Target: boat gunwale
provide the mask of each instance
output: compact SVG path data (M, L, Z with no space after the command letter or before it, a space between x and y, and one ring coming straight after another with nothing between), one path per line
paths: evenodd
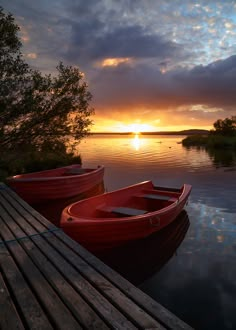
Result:
M73 218L72 224L76 224L80 223L81 225L91 223L95 224L97 223L101 223L101 219L103 219L102 223L109 223L117 222L115 223L131 222L142 219L144 221L148 220L151 217L166 215L166 213L170 212L173 210L186 199L186 202L188 197L189 196L185 197L186 195L190 195L192 187L188 184L183 184L181 188L181 193L179 197L169 205L158 210L146 213L141 215L129 216L125 216L121 218L113 217L104 218L102 217L91 217L81 216L79 217L75 214L70 212L71 208L76 204L80 203L85 202L89 199L95 199L100 196L94 196L74 203L66 207L63 211L69 217ZM119 192L128 189L125 187L117 190L105 193L105 195ZM127 187L130 188L136 186L141 185L148 182L153 182L150 180L146 181ZM65 220L63 223L67 223Z
M26 176L28 174L35 174L44 172L44 171L31 172L31 173L24 174L20 174L13 176L11 176L7 178L7 182L44 182L56 180L66 180L77 177L79 178L94 175L98 173L99 172L104 170L104 165L99 165L98 168L85 168L83 169L88 169L92 170L92 171L85 173L79 174L75 174L63 176L64 175L59 176L43 177L31 177L27 178L22 176ZM64 167L58 168L59 169L72 169L77 167L71 167L72 165ZM51 169L53 170L45 170L45 172L49 171L55 171L55 169Z

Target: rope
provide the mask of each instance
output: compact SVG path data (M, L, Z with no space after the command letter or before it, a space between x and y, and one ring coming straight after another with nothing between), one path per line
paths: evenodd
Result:
M54 229L50 229L46 231L38 233L37 233L30 235L24 236L17 238L9 240L4 240L0 241L0 244L10 243L13 242L17 242L27 238L35 237L36 236L40 236L46 233L54 232L57 231L61 231L61 229L60 228L56 228Z

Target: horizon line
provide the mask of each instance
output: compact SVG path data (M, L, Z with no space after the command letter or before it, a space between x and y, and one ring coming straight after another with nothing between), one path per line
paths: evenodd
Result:
M88 134L115 134L119 135L132 134L134 135L139 134L159 134L159 135L164 134L179 134L194 133L198 133L209 132L209 130L205 129L186 129L188 130L172 131L154 131L136 132L131 132L133 131L127 132L92 132L92 131Z

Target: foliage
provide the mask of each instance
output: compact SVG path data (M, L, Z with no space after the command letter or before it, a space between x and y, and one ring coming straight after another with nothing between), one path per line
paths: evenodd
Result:
M206 136L197 135L193 136L189 136L182 140L182 145L186 147L196 147L215 148L227 148L236 149L236 136L235 136L211 135Z
M236 149L236 117L234 116L230 118L218 119L213 125L215 130L211 130L209 135L197 135L189 136L182 140L183 146L188 147L195 146L199 147L214 148L229 148Z
M2 8L0 6L0 36L1 34L0 43L0 147L4 139L4 135L8 133L11 125L12 115L17 112L19 100L21 99L21 93L29 77L30 71L28 65L22 60L22 56L20 51L21 43L16 35L20 28L14 24L14 19L11 14L5 15ZM13 127L14 123L12 123Z
M211 136L211 134L208 139L208 141L207 146L210 148L236 148L236 136L232 136L216 135Z
M65 66L61 62L57 67L57 76L47 75L43 76L39 71L32 70L24 61L20 52L21 44L17 35L19 28L14 22L14 17L10 14L6 15L0 6L0 32L1 36L0 43L0 150L16 150L19 146L24 148L33 147L35 150L42 151L46 148L54 150L60 144L67 145L71 140L78 141L88 134L90 125L92 124L90 117L95 111L89 106L92 97L89 91L82 72L77 68L69 66Z
M218 119L213 125L215 130L213 130L209 133L213 134L225 136L236 136L236 117L234 116L230 118L220 119Z
M191 135L193 136L189 136L182 140L182 144L187 147L190 146L204 146L206 145L208 140L208 136L198 135Z
M1 155L0 162L0 181L5 181L6 177L17 174L22 173L26 173L44 170L50 169L58 167L65 166L72 164L81 164L81 157L76 155L72 152L68 152L63 144L57 146L56 150L46 149L39 151L33 148L29 149L23 153L20 149L10 153L4 151Z

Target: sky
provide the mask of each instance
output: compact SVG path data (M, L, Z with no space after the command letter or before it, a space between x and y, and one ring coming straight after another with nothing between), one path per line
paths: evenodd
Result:
M236 115L236 0L201 0L197 1L183 0L45 0L38 1L25 0L0 0L5 12L11 12L20 28L20 37L23 44L22 52L28 64L44 73L56 74L56 67L61 60L66 65L78 66L85 75L85 79L93 96L92 105L94 109L92 132L159 131L166 131L199 128L210 129L216 120Z

